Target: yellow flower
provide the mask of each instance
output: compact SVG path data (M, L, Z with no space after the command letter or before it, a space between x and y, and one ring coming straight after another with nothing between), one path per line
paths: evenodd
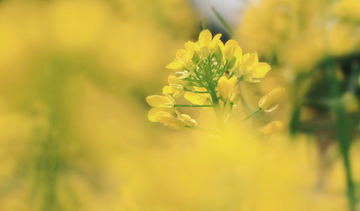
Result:
M227 68L231 69L232 68L235 66L237 66L242 57L242 49L238 46L238 42L234 40L231 39L226 42L225 46L222 46L222 43L219 42L219 47L220 45L223 50L224 54L224 58L227 62L228 60Z
M220 95L221 98L224 102L228 100L231 96L237 82L237 78L235 77L231 77L233 78L228 79L224 76L223 76L219 79L218 84L218 88Z
M187 92L184 94L184 98L190 102L197 105L201 105L210 104L210 101L211 97L209 93L199 93ZM208 91L205 88L201 87L194 87L195 91Z
M257 51L250 55L249 53L248 53L242 56L242 65L238 67L240 68L239 73L243 81L251 83L260 82L259 78L260 79L263 78L271 68L269 64L263 62L259 63L258 59L258 56Z
M159 111L157 116L156 119L157 121L162 123L170 128L174 130L181 130L185 125L186 124L182 121L178 119L171 114L167 112L161 111Z
M265 138L269 137L273 134L281 130L282 130L283 126L283 124L279 121L274 121L272 122L267 125L262 129L261 128L260 132L264 137Z
M179 70L184 68L191 68L191 67L193 64L194 63L190 60L193 58L194 54L194 49L195 45L193 42L189 41L185 44L185 50L183 49L178 50L176 54L176 60L166 66L166 68L175 70Z
M218 45L221 35L222 34L218 34L213 37L215 38L212 38L212 35L210 31L208 30L204 30L200 33L198 42L196 44L195 49L201 52L201 55L206 58L210 55L214 54L216 50L217 50L219 46Z
M285 92L285 89L280 87L281 86L278 86L266 95L261 98L258 103L259 108L260 108L266 112L270 112L274 110L279 106L277 105L270 109L268 109L270 105L271 105L276 101L277 101L280 96Z
M155 107L149 110L148 115L149 120L153 122L158 122L157 116L158 117L159 116L159 112L163 112L173 113L175 109L174 107L175 101L170 95L166 94L163 95L165 96L160 95L156 95L148 96L146 99L147 103L153 107Z
M162 93L173 94L174 97L178 97L179 96L183 93L184 87L184 82L177 77L173 75L170 75L168 78L168 80L169 86L164 86L162 91L164 92Z

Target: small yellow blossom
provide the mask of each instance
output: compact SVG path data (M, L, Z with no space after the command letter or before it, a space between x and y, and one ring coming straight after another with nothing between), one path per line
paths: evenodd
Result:
M221 99L225 102L226 101L231 97L233 91L238 80L236 77L231 77L233 78L228 79L224 76L223 76L219 79L218 84L218 88L220 95Z
M164 86L162 91L164 92L162 93L173 94L174 97L178 97L179 96L183 93L184 89L184 82L177 77L173 75L170 75L168 78L168 80L169 86Z
M179 70L184 68L191 68L191 67L193 64L194 63L190 60L193 58L194 54L194 50L195 44L192 42L190 41L185 44L185 50L183 49L178 50L176 54L176 60L166 66L166 68L175 70Z
M172 129L175 130L181 130L185 125L186 124L182 121L178 119L171 114L167 112L161 111L157 113L158 114L156 118L158 122L160 122Z
M266 112L270 112L274 110L279 106L277 105L270 109L268 109L274 102L278 100L281 95L285 92L285 89L280 87L281 86L278 86L266 95L261 98L258 103L259 108L260 108Z
M206 58L210 55L214 54L216 50L217 50L219 46L218 45L221 35L222 34L218 34L213 37L215 38L212 38L212 35L210 31L208 30L204 30L200 33L198 42L195 44L197 44L195 47L196 50L200 51L203 57Z
M147 103L153 107L155 107L149 110L148 115L149 120L153 122L158 122L158 120L157 118L160 112L164 111L165 112L173 113L175 109L174 107L175 101L170 95L166 94L163 95L165 96L160 95L156 95L148 96L146 99Z
M238 46L238 42L234 40L231 39L226 42L225 46L222 46L219 41L219 45L223 50L224 54L224 58L228 63L227 62L227 67L230 69L238 65L239 61L241 61L242 55L242 49Z
M238 67L240 68L239 73L243 81L247 82L252 83L260 82L260 79L264 77L271 68L269 64L262 62L259 63L258 59L258 55L256 51L251 55L248 53L242 56L242 65Z
M260 132L264 137L265 138L269 137L273 134L283 129L283 124L279 121L274 121L268 124L263 128L260 131Z
M199 93L187 92L184 94L184 98L190 102L197 105L205 105L210 104L210 101L211 97L209 93ZM194 87L195 91L199 91L203 92L208 91L205 88L201 87Z

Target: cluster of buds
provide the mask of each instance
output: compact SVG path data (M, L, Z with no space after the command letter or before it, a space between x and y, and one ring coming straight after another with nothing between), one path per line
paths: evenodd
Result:
M163 88L163 95L153 95L146 98L147 102L153 107L148 114L149 120L153 122L160 122L173 129L178 130L185 128L198 128L196 121L186 114L182 114L178 109L180 107L213 107L219 123L223 125L226 120L221 116L225 109L229 110L229 115L234 105L238 103L240 96L239 82L255 83L259 82L267 73L271 68L267 63L259 62L257 52L243 54L241 49L237 41L230 39L224 44L220 39L221 33L213 37L209 30L205 30L200 33L198 42L189 41L185 45L185 49L181 49L177 51L175 60L165 67L178 72L176 72L168 77L168 85ZM268 109L280 96L284 92L283 88L277 87L271 92L263 97L259 102L259 108L255 113L262 110L268 112L273 110L278 106ZM177 98L182 96L191 103L190 105L177 104L174 98Z

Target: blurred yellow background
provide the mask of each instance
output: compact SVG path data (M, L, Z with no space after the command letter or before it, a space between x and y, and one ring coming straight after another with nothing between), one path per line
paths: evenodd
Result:
M161 125L148 122L147 115L149 107L144 99L149 95L159 93L171 71L164 68L174 59L176 50L181 48L189 40L196 41L198 34L198 18L190 3L184 0L71 0L31 1L5 1L0 2L0 210L9 211L36 210L47 211L78 210L171 211L199 210L216 211L256 211L271 210L278 211L315 210L338 211L347 209L346 184L344 167L336 145L331 146L325 159L329 167L323 170L317 146L312 137L298 135L293 142L286 130L267 139L252 139L263 122L244 125L225 140L195 131L173 131ZM261 57L271 62L275 50L279 52L279 63L259 86L249 86L250 91L260 96L273 88L273 84L282 84L290 90L292 85L288 81L301 65L311 65L316 56L309 56L323 50L324 43L312 39L324 39L321 33L310 27L301 30L291 23L280 7L279 14L270 9L279 2L290 6L289 15L303 12L304 22L320 14L328 5L323 1L305 1L308 8L294 0L265 1L244 13L243 23L236 29L235 39L239 40L244 52L258 51ZM355 33L357 25L338 25L333 29L331 49L338 53L353 52L359 40ZM360 147L358 141L352 145L350 154L354 181L358 182L360 178ZM283 100L281 108L267 118L290 121L290 104ZM196 109L189 112L198 119L199 124L210 125L214 116L210 110L201 111ZM340 17L349 14L340 9L336 10ZM355 11L350 17L360 19ZM247 99L255 105L258 99ZM355 39L348 39L348 34Z

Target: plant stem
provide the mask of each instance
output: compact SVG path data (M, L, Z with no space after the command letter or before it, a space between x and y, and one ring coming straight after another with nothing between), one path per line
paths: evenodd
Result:
M179 104L175 104L174 107L213 107L213 105L187 105Z
M263 109L259 108L257 110L244 119L239 123L242 123L244 122L253 116L258 113Z
M336 123L338 132L337 135L338 141L344 164L346 176L347 190L347 194L349 202L349 211L356 211L356 205L355 186L354 182L352 178L351 167L349 155L351 144L351 134L354 126L351 123L347 118L345 109L343 103L337 103L333 108L335 112L336 116ZM336 77L336 64L331 60L327 60L327 68L330 72L331 88L331 93L332 97L337 99L341 97L340 89L340 85Z
M198 94L204 93L202 94L210 93L207 91L196 91L185 88L184 87L184 91L195 93L200 93Z
M223 122L221 116L221 110L219 102L215 88L215 84L213 78L211 67L211 58L209 55L207 65L206 64L206 69L205 73L207 74L208 78L208 86L212 100L213 104L213 108L218 122L219 129L222 130L223 126Z

